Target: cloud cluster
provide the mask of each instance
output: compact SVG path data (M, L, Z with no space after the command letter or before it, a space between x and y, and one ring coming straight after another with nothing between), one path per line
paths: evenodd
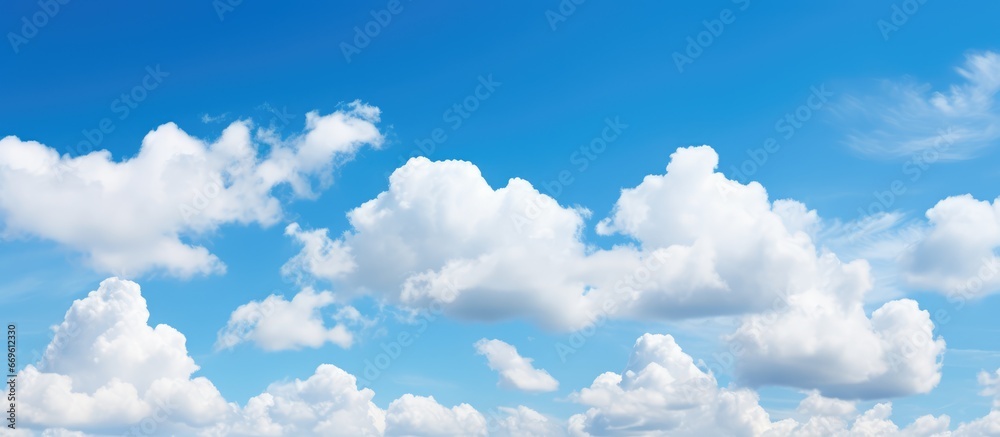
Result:
M424 158L414 158L391 175L389 190L348 213L352 230L333 240L325 229L304 232L295 224L287 230L304 247L285 267L286 274L302 278L315 277L341 285L339 293L373 293L389 302L416 309L437 305L453 316L481 320L525 317L555 329L578 329L599 316L663 319L745 313L766 309L776 290L806 289L814 281L819 262L808 235L785 224L791 217L774 210L760 184L741 185L714 171L719 158L710 147L681 148L674 155L665 175L648 175L640 186L624 191L612 215L597 227L602 234L622 233L638 243L596 251L580 238L589 211L564 207L523 180L511 179L506 187L493 190L472 163L456 161L432 162ZM796 209L783 202L774 202L781 212Z
M285 265L285 273L337 282L339 294L376 293L390 303L419 310L440 304L448 315L481 320L526 317L551 327L582 326L591 311L581 296L584 288L583 267L586 248L577 237L583 225L584 211L563 208L522 179L512 179L505 188L494 190L485 182L476 166L462 161L431 162L425 158L414 158L391 175L389 190L348 213L353 230L332 241L325 230L303 232L294 224L287 232L303 244L302 252ZM517 217L533 207L539 211L531 220Z
M192 137L170 122L146 134L137 155L116 162L106 149L79 156L61 155L57 149L11 136L0 139L0 213L4 237L36 237L53 241L82 253L96 270L132 277L154 270L181 277L222 272L226 265L206 248L185 240L227 224L273 225L282 217L282 206L274 194L275 187L288 186L296 197L314 197L314 180L322 186L330 183L332 168L353 156L362 146L380 147L384 138L375 125L379 120L379 109L355 101L341 110L323 116L316 112L308 113L304 132L283 140L274 132L259 128L255 133L250 121L232 122L217 140L211 143Z
M670 335L645 334L637 340L627 366L621 374L608 372L597 377L591 386L573 394L571 398L576 402L589 407L586 413L573 416L569 420L570 435L643 435L666 434L680 436L728 435L735 436L761 435L773 426L766 411L759 406L757 394L747 388L734 390L719 388L714 377L701 371L690 356L683 352Z
M715 435L784 437L855 436L894 436L899 437L992 435L982 431L991 416L961 426L953 433L949 430L950 420L948 416L922 416L903 429L890 420L892 409L891 403L881 403L861 414L857 414L855 402L826 398L814 391L801 401L795 417L773 422L758 402L758 394L747 388L720 388L713 376L700 370L689 355L683 352L670 335L645 334L637 340L627 367L621 374L606 373L596 378L591 386L573 394L573 400L590 408L584 413L573 416L567 421L571 436L696 436Z
M44 431L43 436L102 435L298 436L486 435L489 428L485 417L466 403L448 409L431 398L407 394L395 400L384 410L373 404L374 391L358 388L356 377L330 364L321 364L308 379L274 383L243 406L225 400L208 378L192 376L199 368L186 350L186 337L168 325L148 326L149 313L137 283L112 277L102 282L99 288L72 305L39 363L26 366L18 375L20 425ZM547 418L525 407L504 410L497 416L496 433L551 426ZM34 435L27 428L19 434Z
M19 373L22 428L16 435L70 436L109 435L290 436L453 436L664 435L830 436L878 435L883 436L987 436L1000 426L1000 413L995 408L987 416L961 425L949 432L949 416L924 416L902 429L890 420L891 403L880 404L858 415L854 402L826 398L814 390L801 402L795 417L773 423L752 389L719 387L713 375L700 370L670 335L646 334L637 340L624 372L599 375L590 386L573 393L569 399L588 408L564 423L523 406L497 409L486 416L467 403L447 408L430 396L404 394L383 409L374 403L374 391L358 387L356 377L331 364L320 364L309 378L274 383L242 405L225 401L209 380L192 375L199 369L186 350L184 336L167 325L149 326L146 304L136 283L111 277L88 296L73 303L38 365L28 365ZM997 376L983 372L979 377L986 396L996 396Z
M943 341L933 336L933 322L911 301L892 301L869 316L862 305L872 288L870 268L863 259L844 263L834 253L815 247L812 235L820 221L816 212L793 200L772 200L756 181L745 185L717 173L718 155L708 146L677 149L663 175L647 175L638 186L623 190L610 217L598 222L598 234L621 234L635 243L604 249L589 248L581 233L588 211L562 206L521 179L511 179L505 188L491 189L473 164L459 161L434 162L415 157L391 175L389 189L347 214L353 229L332 240L325 229L305 231L293 224L287 231L304 247L285 267L285 273L301 279L317 278L334 283L345 297L372 293L386 302L417 310L440 309L450 316L485 321L522 317L551 328L573 331L603 318L658 320L727 315L746 317L741 327L728 338L743 352L736 372L747 385L776 384L823 391L826 395L869 398L927 392L938 384Z

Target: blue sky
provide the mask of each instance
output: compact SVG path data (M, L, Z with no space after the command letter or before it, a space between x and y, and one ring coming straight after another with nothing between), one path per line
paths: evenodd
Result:
M984 1L828 3L725 1L645 4L634 8L598 1L472 3L374 2L286 5L219 1L153 5L122 2L94 5L30 2L3 5L0 23L9 44L0 50L0 137L13 137L0 161L0 295L0 319L18 324L19 368L37 364L69 307L116 273L139 284L150 314L148 326L169 325L185 336L187 353L225 400L241 407L274 383L308 378L324 362L363 379L368 365L399 332L419 332L419 337L367 384L379 409L408 394L430 396L446 407L468 403L486 417L501 407L527 406L563 429L569 417L599 408L578 396L603 372L623 373L643 333L670 335L693 360L709 363L729 347L728 337L762 308L725 311L724 300L705 317L645 315L639 310L616 313L563 362L557 344L569 342L580 326L545 326L551 309L533 300L494 319L476 305L503 305L502 285L491 285L422 325L412 323L429 309L423 303L402 304L397 283L383 291L395 258L368 266L359 254L357 274L325 274L312 267L284 268L297 255L312 256L285 228L295 222L305 231L327 229L326 243L350 246L354 253L398 254L419 247L485 255L519 246L518 237L496 238L497 245L442 240L428 246L389 243L449 234L438 227L409 226L401 204L438 199L459 214L477 215L477 199L428 191L425 197L384 196L382 207L404 221L368 229L348 220L348 213L390 189L387 176L414 156L468 162L494 190L519 177L558 203L560 217L531 225L558 235L566 225L584 266L619 254L618 247L651 257L658 243L694 244L664 224L630 227L638 218L621 200L623 190L641 186L646 175L662 175L679 147L709 145L718 157L717 171L741 184L759 181L769 200L794 199L821 218L802 229L817 252L834 251L845 264L859 258L870 264L873 288L856 301L869 317L887 302L910 298L931 316L935 333L948 347L928 360L944 359L933 388L906 388L889 397L842 394L860 413L889 400L900 429L923 415L949 415L952 429L990 414L993 399L978 374L1000 368L993 278L959 307L947 295L955 275L979 269L974 253L997 256L999 217L978 216L997 198L1000 119L995 101L1000 76L999 4ZM190 222L167 222L154 212L175 197L197 195L181 188L198 171L158 174L119 195L98 190L93 204L63 184L23 176L38 164L13 142L37 142L71 159L93 150L108 150L111 161L137 160L144 136L168 122L210 145L233 123L247 122L261 161L276 143L292 151L307 147L307 113L341 115L378 129L376 140L357 132L351 147L326 155L328 163L302 157L288 179L261 188L281 211L221 212L192 229ZM353 338L349 347L324 341L272 351L249 336L230 348L218 348L219 337L239 307L277 295L290 299L306 287L330 292L336 302L315 308L328 329L344 306L355 308L365 322L347 323ZM714 373L720 387L753 389L771 418L805 420L795 409L812 388L832 397L846 385L807 375L793 384L774 384L736 364L743 372ZM550 392L497 386L498 376L474 345L482 338L503 340L560 383ZM150 247L125 244L162 231L208 251L226 266L177 274L182 261L142 262ZM115 433L128 424L48 423L21 414L21 423L29 429L64 428L98 435ZM417 169L446 179L437 185L399 177L399 186L445 186L467 176L468 167L428 166ZM500 278L558 276L561 261L499 272ZM418 252L414 263L441 274L452 257ZM62 225L93 214L113 217L130 231L117 234L115 225ZM924 215L941 200L965 194L972 197L939 214L934 223ZM343 50L366 26L378 31L348 57ZM945 128L955 128L946 151L927 144ZM684 204L650 205L670 216L685 217ZM849 236L859 223L882 223L861 239ZM713 222L708 207L690 209L694 222ZM602 413L597 410L585 430L599 436ZM182 150L177 135L163 133L166 150ZM679 171L705 156L673 157ZM304 195L287 182L300 175L311 189ZM191 433L190 423L165 427L167 433ZM770 210L789 230L793 219ZM486 226L468 235L502 234ZM729 232L706 230L706 242ZM563 220L582 220L577 234ZM615 231L597 232L606 217ZM651 194L635 203L667 199ZM591 148L603 133L605 148ZM98 251L115 255L95 262ZM513 289L532 290L514 279ZM678 55L692 58L679 68Z

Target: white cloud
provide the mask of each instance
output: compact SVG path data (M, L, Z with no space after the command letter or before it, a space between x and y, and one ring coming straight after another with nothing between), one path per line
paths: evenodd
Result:
M18 374L20 435L65 436L106 435L299 436L487 435L486 418L467 403L448 408L431 398L406 394L392 402L385 411L373 404L374 391L358 388L356 378L335 366L322 363L308 379L276 382L242 406L226 402L212 383L204 377L191 377L198 368L186 350L184 336L168 325L149 326L147 305L136 283L110 277L86 297L73 303L39 363L28 365ZM498 432L532 429L551 424L540 414L521 407L502 411ZM339 315L344 320L363 320L356 311L342 310Z
M499 407L496 415L492 415L488 422L491 436L526 437L556 437L566 435L565 424L541 414L525 406L518 406L517 408Z
M166 418L181 430L224 420L230 408L210 381L202 377L190 378L198 367L187 353L184 336L166 324L152 327L147 324L149 314L137 284L113 278L102 282L100 287L85 298L74 302L62 323L55 328L55 334L38 365L27 365L19 374L19 408L27 425L93 430L132 425L148 418Z
M559 383L545 369L535 369L532 364L533 359L522 357L514 346L496 339L491 340L481 339L475 345L477 353L487 358L489 367L499 373L500 379L498 383L499 387L511 388L528 392L548 392L558 390Z
M569 421L570 435L651 435L694 436L717 435L744 436L761 435L774 426L765 410L759 406L757 394L747 389L732 390L718 387L714 377L699 370L690 356L683 352L670 335L645 334L637 340L627 366L622 374L608 372L597 377L591 386L571 395L571 400L590 407L586 413L573 416Z
M628 365L622 374L606 373L598 377L591 386L573 394L570 399L590 407L586 413L573 416L569 421L570 435L633 436L654 436L658 435L687 436L717 435L782 437L833 436L948 436L950 419L946 416L923 416L902 430L889 419L892 411L891 403L879 404L861 414L857 414L855 402L826 398L813 391L801 401L795 418L772 422L768 414L758 403L758 395L750 389L719 388L714 377L699 370L691 357L684 353L670 335L645 334L637 340Z
M810 437L851 437L855 436L904 437L944 437L949 435L950 418L945 415L935 417L928 415L922 416L906 427L901 429L890 418L892 411L892 404L887 402L877 404L870 409L859 415L854 415L853 419L841 414L826 414L819 412L814 415L803 418L801 422L786 421L784 427L772 435L779 436ZM803 403L810 401L808 397ZM800 411L804 408L800 404Z
M448 315L484 321L523 316L545 325L559 328L583 326L591 310L581 297L585 287L583 276L586 247L578 238L586 212L562 207L521 179L511 179L505 188L493 190L473 164L459 161L432 162L424 158L414 158L391 175L389 190L348 213L353 230L332 241L325 230L303 231L294 224L286 232L305 246L284 268L286 275L320 278L338 283L337 292L350 297L370 292L392 303L417 310L440 304ZM531 207L539 211L531 221L520 216Z
M968 54L963 65L955 70L963 80L944 91L929 92L930 85L918 84L911 80L885 83L882 95L846 98L836 109L847 122L856 127L848 137L848 145L865 154L886 157L925 156L931 161L941 159L967 159L983 148L995 145L1000 136L1000 111L996 96L1000 88L1000 55L988 51Z
M919 309L916 302L907 299L888 302L867 317L860 302L842 302L820 292L812 292L793 296L771 313L749 316L729 339L741 353L736 363L736 371L741 381L754 386L767 385L782 385L807 389L819 389L824 395L845 398L881 398L930 392L941 380L941 361L945 347L944 340L933 335L934 326L928 313Z
M620 233L634 239L642 249L627 245L605 250L590 249L580 236L588 211L562 206L521 179L511 179L506 187L493 190L471 163L456 161L433 162L417 157L391 175L389 190L348 213L352 230L333 240L325 229L304 232L295 224L287 232L304 246L301 252L284 266L286 275L332 281L343 296L373 293L388 302L417 310L439 305L451 316L480 320L522 317L554 329L580 329L598 316L664 319L747 313L767 309L775 290L794 292L815 287L823 266L805 229L816 216L795 201L769 202L763 187L756 183L741 185L714 171L719 158L709 146L677 149L665 175L648 175L638 187L624 190L612 216L597 227L602 234Z
M326 229L303 231L297 223L292 223L286 227L285 234L293 238L303 246L301 252L288 261L282 268L282 274L289 276L295 276L299 281L303 281L303 274L308 273L314 276L324 278L336 278L344 275L357 268L349 249L341 240L332 240L328 237Z
M975 200L970 194L945 198L925 213L929 222L924 236L905 253L900 262L904 280L913 287L945 293L958 299L974 298L1000 291L1000 198L991 202Z
M414 309L442 308L447 315L484 321L520 317L554 329L577 330L599 317L660 320L723 315L748 316L744 324L730 339L747 350L737 364L743 380L750 385L774 384L820 390L830 396L875 397L927 392L938 383L944 342L934 338L931 320L910 301L891 301L869 318L863 307L873 286L869 265L862 258L846 263L825 249L817 249L812 239L821 225L819 215L794 200L771 201L760 183L740 184L715 171L719 156L708 146L677 149L663 175L647 175L638 186L623 190L611 216L597 225L599 234L622 234L637 243L608 249L588 248L580 235L586 211L562 207L521 180L513 178L504 189L493 190L470 162L411 160L391 176L389 190L347 214L353 228L334 241L325 230L305 232L293 226L288 233L302 242L305 248L286 265L286 274L330 280L346 297L370 292L391 303Z
M447 435L545 436L562 435L565 428L573 435L690 435L832 436L876 435L903 436L949 436L949 417L923 416L902 430L890 420L891 404L880 404L857 416L852 402L824 398L813 391L802 401L796 418L773 422L759 404L756 392L746 388L719 388L713 375L702 372L669 335L646 334L638 340L623 374L606 373L597 377L591 386L571 395L572 400L589 408L563 424L526 407L501 408L487 418L467 403L447 408L431 397L405 394L382 409L373 402L375 392L357 387L357 378L333 365L321 364L309 378L274 383L242 406L226 402L208 379L190 376L199 369L186 351L184 336L167 325L149 326L146 306L137 284L113 278L71 306L39 364L26 366L19 375L22 429L17 435L65 436L138 434L147 435L254 436L358 436ZM959 426L952 436L988 435L1000 425L1000 415L995 411L980 419ZM983 373L984 395L995 395L995 378Z
M321 310L335 303L334 294L328 291L316 292L310 288L306 288L294 296L290 302L282 296L271 295L262 301L252 301L237 308L231 315L226 327L218 333L216 349L230 349L241 343L249 341L267 351L298 349L305 347L318 348L329 342L348 349L352 344L354 337L346 324L356 324L363 319L354 307L344 307L339 310L336 316L346 322L337 324L331 328L327 328Z
M483 436L487 435L486 421L483 415L467 404L462 404L449 409L436 402L433 397L425 397L406 394L391 403L387 410L387 422L386 435L403 436L413 435L446 437L459 435L466 436Z
M800 403L797 409L798 414L808 417L816 416L827 417L841 417L850 415L856 412L856 402L823 397L818 391L812 390Z
M192 137L170 122L146 134L137 155L117 162L106 149L74 157L42 144L9 136L0 140L0 209L4 237L40 237L81 252L96 270L133 277L155 269L180 277L224 272L225 264L204 247L188 242L189 238L214 231L224 224L247 224L272 225L282 217L282 205L272 192L279 185L287 184L299 198L314 196L311 180L318 179L321 187L330 183L331 168L348 159L364 144L378 148L384 139L376 127L379 109L356 102L330 115L307 114L305 133L282 140L272 131L260 129L254 134L249 120L231 123L217 140L211 143ZM261 142L270 145L265 151L258 147Z
M263 393L250 399L233 424L223 424L221 428L225 435L270 436L312 435L341 436L380 436L384 434L386 423L385 413L371 401L375 394L371 389L357 389L355 377L332 365L325 364L319 366L313 375L307 379L273 384Z
M983 371L976 376L979 383L984 389L979 393L984 396L990 396L994 398L993 403L993 408L1000 408L1000 368L993 374Z
M648 275L648 279L637 277L637 283L603 287L604 294L620 302L624 312L633 316L654 319L752 313L767 310L778 296L799 293L822 287L829 281L828 275L863 275L863 261L844 264L830 254L818 254L808 231L816 225L816 213L791 200L769 201L767 193L759 183L740 184L715 171L719 156L708 146L679 148L672 156L665 175L647 175L638 186L624 190L615 205L613 214L598 225L598 232L605 234L619 233L637 240L646 253L661 258L665 267ZM845 286L823 290L846 300L856 299L864 293L864 288Z

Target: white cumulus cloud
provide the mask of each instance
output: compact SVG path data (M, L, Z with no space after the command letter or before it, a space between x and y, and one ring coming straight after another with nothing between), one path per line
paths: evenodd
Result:
M306 288L294 296L290 302L282 296L271 295L262 301L252 301L237 308L231 315L226 327L218 333L216 349L230 349L241 343L249 341L267 351L298 349L305 347L318 348L329 342L348 349L353 343L354 337L347 324L356 322L361 315L352 307L343 307L335 317L342 319L341 314L350 316L350 318L328 329L321 310L335 303L334 294L327 291L317 292L310 288Z
M474 345L477 353L486 357L490 368L498 372L500 377L498 385L502 387L515 389L528 392L548 392L558 390L559 383L545 369L536 369L532 364L532 359L521 356L515 347L505 342L495 339L491 340L481 339Z
M867 317L860 302L841 302L817 292L791 296L786 304L776 307L775 312L746 317L740 327L729 338L741 352L736 363L737 374L743 382L754 386L767 385L782 385L807 389L818 389L826 396L873 399L930 392L940 381L945 341L933 333L934 325L928 312L919 309L916 302L908 299L888 302Z
M900 263L904 280L908 285L925 290L936 291L960 300L971 299L1000 291L1000 202L997 198L993 202L976 200L970 194L943 199L926 212L928 223L923 236L903 254Z
M325 115L308 113L304 133L284 139L262 128L253 133L251 121L240 121L230 124L215 141L209 142L190 136L173 123L164 124L146 135L136 156L116 161L106 149L80 156L60 155L59 149L11 136L0 139L0 218L4 238L37 237L55 242L80 252L95 269L123 276L135 276L154 270L181 277L224 272L225 264L205 248L190 242L189 237L205 234L227 224L274 225L282 216L282 205L272 192L280 185L288 185L297 197L313 197L315 180L321 187L330 183L333 167L352 157L364 145L380 147L384 138L375 125L379 120L378 109L355 101L342 110Z
M136 283L112 278L102 282L99 288L83 299L75 301L60 325L56 326L54 337L37 365L28 364L18 375L21 388L18 405L27 425L94 430L132 425L148 417L168 417L180 430L225 420L229 407L212 383L203 377L191 377L198 367L187 353L184 336L168 325L148 326L149 311Z
M192 376L199 368L186 350L185 337L169 325L148 326L149 313L137 283L110 277L86 297L73 303L39 363L27 365L18 375L19 425L16 435L71 436L137 435L246 436L407 436L487 435L490 427L484 416L467 403L447 408L431 397L405 394L382 409L373 403L374 391L358 387L356 377L335 366L321 363L309 378L277 382L242 405L226 401L208 378ZM535 435L532 430L552 429L554 422L527 407L503 408L495 417L495 435ZM357 320L356 311L341 311L340 318Z

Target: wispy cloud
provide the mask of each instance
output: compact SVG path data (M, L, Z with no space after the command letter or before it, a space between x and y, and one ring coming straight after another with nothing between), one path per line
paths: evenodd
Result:
M846 140L850 147L864 154L884 158L908 157L920 153L938 153L941 159L954 160L969 159L984 148L997 144L1000 139L1000 108L996 103L997 93L1000 89L1000 56L993 51L969 53L963 65L954 69L962 80L941 91L933 91L931 85L918 82L911 78L883 82L881 92L863 96L855 95L844 98L834 110L851 128ZM941 138L946 131L949 141L943 146Z

